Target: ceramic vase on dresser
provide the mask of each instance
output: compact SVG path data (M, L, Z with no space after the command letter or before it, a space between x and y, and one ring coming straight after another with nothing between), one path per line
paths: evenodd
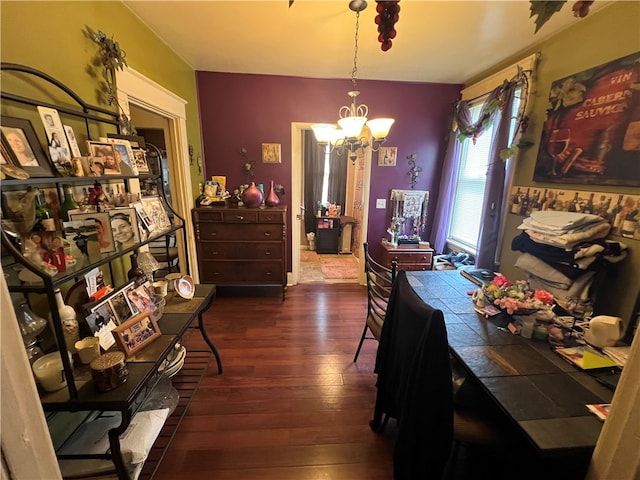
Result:
M262 192L255 184L255 182L251 182L250 186L245 189L242 194L242 200L245 206L250 208L254 208L259 207L262 203L264 197Z
M274 189L274 183L273 179L270 183L270 191L266 199L265 200L265 205L268 207L274 207L280 204L280 200L276 193Z

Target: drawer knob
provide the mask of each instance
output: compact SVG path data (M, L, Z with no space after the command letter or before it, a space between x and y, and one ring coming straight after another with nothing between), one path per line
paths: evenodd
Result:
M211 236L213 237L217 236L217 232L211 232L210 235Z
M266 276L272 276L272 272L266 272Z
M240 221L244 220L244 217L240 215L238 215L236 216L237 220L241 220Z
M271 251L266 251L265 254L266 256L270 256L272 254Z
M263 234L267 237L271 236L271 232L266 232Z

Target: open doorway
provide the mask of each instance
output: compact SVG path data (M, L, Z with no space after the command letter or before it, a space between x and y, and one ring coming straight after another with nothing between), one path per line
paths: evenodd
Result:
M354 162L348 161L349 167L347 177L346 201L341 213L355 219L355 224L350 225L350 236L352 248L338 248L335 253L326 251L322 253L310 251L304 219L306 209L311 209L312 215L316 213L316 204L306 206L304 192L304 136L306 131L310 131L311 123L292 123L292 269L289 284L294 285L298 283L359 283L364 285L364 274L357 258L362 258L362 239L366 237L368 217L366 209L369 199L369 182L371 170L369 150L363 153ZM331 235L332 232L322 232ZM338 253L343 250L347 253ZM340 221L336 217L335 222ZM332 223L331 227L337 227Z

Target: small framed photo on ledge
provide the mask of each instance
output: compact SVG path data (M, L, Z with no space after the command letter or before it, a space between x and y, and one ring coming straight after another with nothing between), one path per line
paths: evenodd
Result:
M111 330L120 350L128 357L151 343L162 334L156 322L150 315L150 310L146 310Z
M262 143L262 163L281 163L281 144L269 143Z

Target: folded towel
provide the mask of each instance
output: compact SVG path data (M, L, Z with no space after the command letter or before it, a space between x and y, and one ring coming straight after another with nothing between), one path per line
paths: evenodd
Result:
M585 224L594 223L604 220L597 215L572 212L568 212L548 210L531 212L531 217L536 221L546 225L546 226L559 228L576 227Z
M554 268L549 264L528 253L524 253L516 259L515 266L532 275L543 278L552 286L562 289L567 289L571 287L573 280Z
M565 227L555 227L547 225L537 221L531 217L528 217L523 220L521 225L517 228L524 230L529 229L550 235L561 235L567 233L573 233L583 231L599 223L605 223L604 219L597 217L593 221Z
M589 271L577 278L568 289L560 289L548 283L545 279L529 274L527 279L532 288L545 290L552 294L557 300L564 301L568 298L574 298L578 300L590 300L590 289L595 273L594 271Z
M611 229L611 225L605 222L600 222L583 231L572 233L568 233L561 235L549 235L531 230L526 230L526 232L534 241L553 246L569 249L585 241L598 239L606 237Z

